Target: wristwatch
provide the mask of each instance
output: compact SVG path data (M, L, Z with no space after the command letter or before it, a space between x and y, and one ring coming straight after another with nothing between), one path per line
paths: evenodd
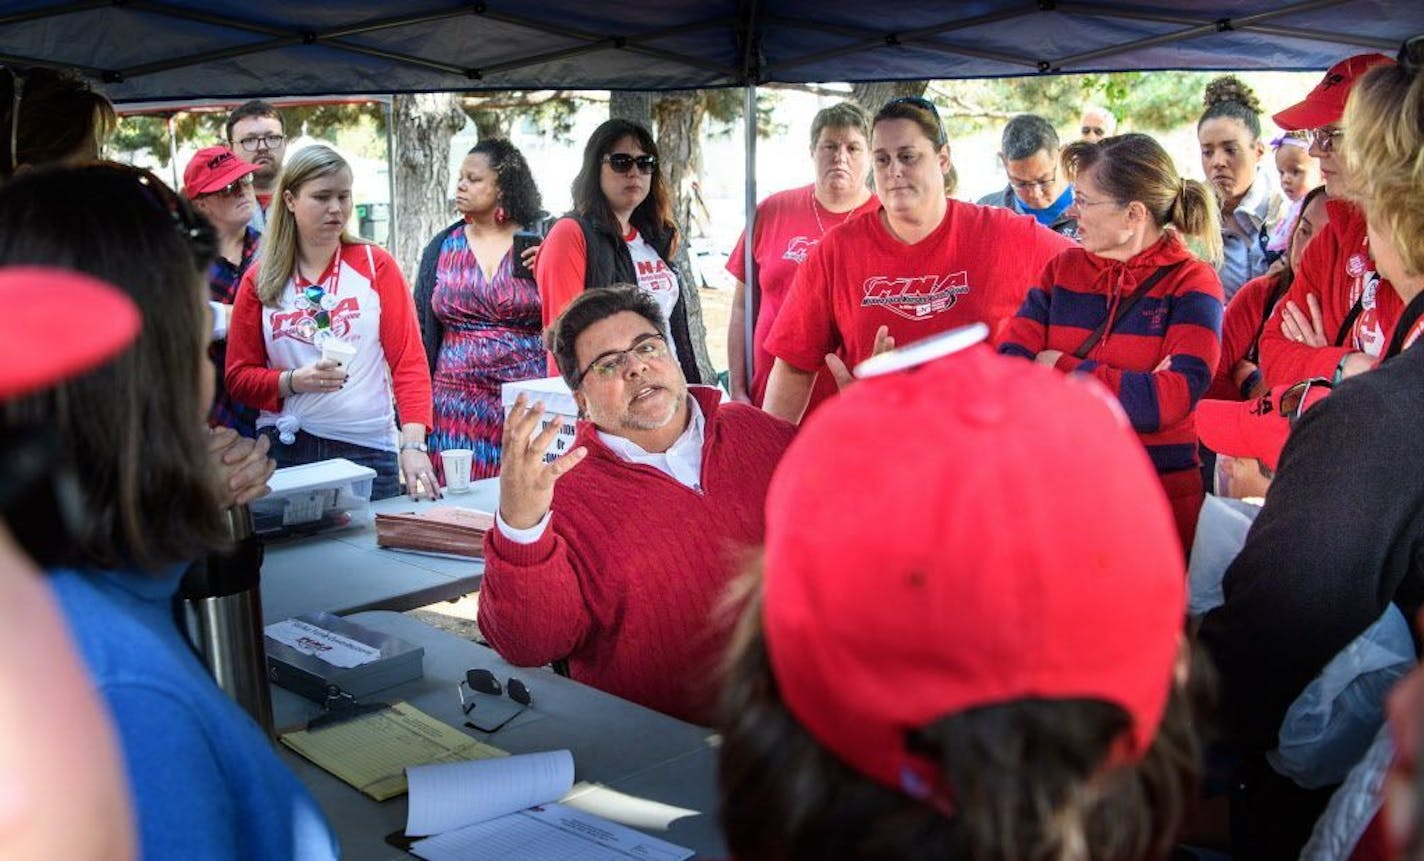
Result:
M402 442L399 447L400 451L411 450L416 450L422 452L428 452L428 447L426 442Z

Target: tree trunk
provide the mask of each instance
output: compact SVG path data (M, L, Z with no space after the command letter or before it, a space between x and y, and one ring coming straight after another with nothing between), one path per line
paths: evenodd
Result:
M609 119L626 119L640 124L651 129L653 124L652 107L654 94L644 91L611 91L609 103Z
M512 126L516 116L515 111L475 110L468 112L476 125L478 139L481 141L493 139L509 140Z
M449 221L450 211L446 196L451 137L464 126L466 115L460 108L456 93L395 95L392 104L392 151L393 191L391 252L412 285L416 276L421 252L435 232Z
M928 86L928 81L896 81L857 83L852 84L852 99L873 115L891 99L909 96L923 96Z
M703 285L698 270L692 266L689 252L693 225L694 187L702 168L701 135L706 106L703 94L696 91L680 91L661 95L653 103L653 114L657 124L656 136L660 157L660 165L672 196L673 214L679 229L680 244L671 264L677 273L686 307L690 333L698 365L704 381L710 383L716 375L706 347L706 330L702 312L699 290Z

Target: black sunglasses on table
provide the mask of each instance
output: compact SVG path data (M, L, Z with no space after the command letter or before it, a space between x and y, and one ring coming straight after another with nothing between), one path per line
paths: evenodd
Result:
M492 725L482 725L474 718L466 722L466 726L488 733L497 732L532 705L532 696L527 686L519 679L511 677L503 686L489 669L469 669L458 687L462 713L469 717L477 707L477 702L472 698L466 699L465 689L492 696L499 696L504 693L514 702L520 706L518 710Z

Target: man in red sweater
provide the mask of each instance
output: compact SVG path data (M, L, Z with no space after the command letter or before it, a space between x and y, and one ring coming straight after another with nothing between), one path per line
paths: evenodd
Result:
M762 543L764 498L773 471L794 432L793 426L744 403L721 403L717 389L688 385L668 346L666 325L656 303L636 288L623 285L580 294L552 326L548 345L581 410L575 448L549 464L542 459L558 431L558 423L535 435L544 407L518 399L505 423L497 527L487 533L478 625L490 644L511 664L530 666L567 658L572 678L696 724L712 722L718 664L733 620L721 608L728 587L752 548Z

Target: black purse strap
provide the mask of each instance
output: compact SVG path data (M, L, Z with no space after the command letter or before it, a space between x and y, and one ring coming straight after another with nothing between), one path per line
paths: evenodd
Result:
M1403 312L1395 327L1389 344L1380 361L1384 361L1398 355L1404 349L1404 343L1413 327L1424 314L1424 292L1413 297Z
M1344 346L1346 338L1349 334L1352 327L1362 312L1363 294L1353 305L1342 322L1334 340L1333 345L1337 347Z
M1178 268L1184 261L1177 262L1159 267L1138 285L1136 289L1119 305L1115 314L1110 318L1105 318L1099 324L1073 352L1074 357L1083 360L1106 334L1114 330L1120 321L1124 319L1134 306L1159 282Z

